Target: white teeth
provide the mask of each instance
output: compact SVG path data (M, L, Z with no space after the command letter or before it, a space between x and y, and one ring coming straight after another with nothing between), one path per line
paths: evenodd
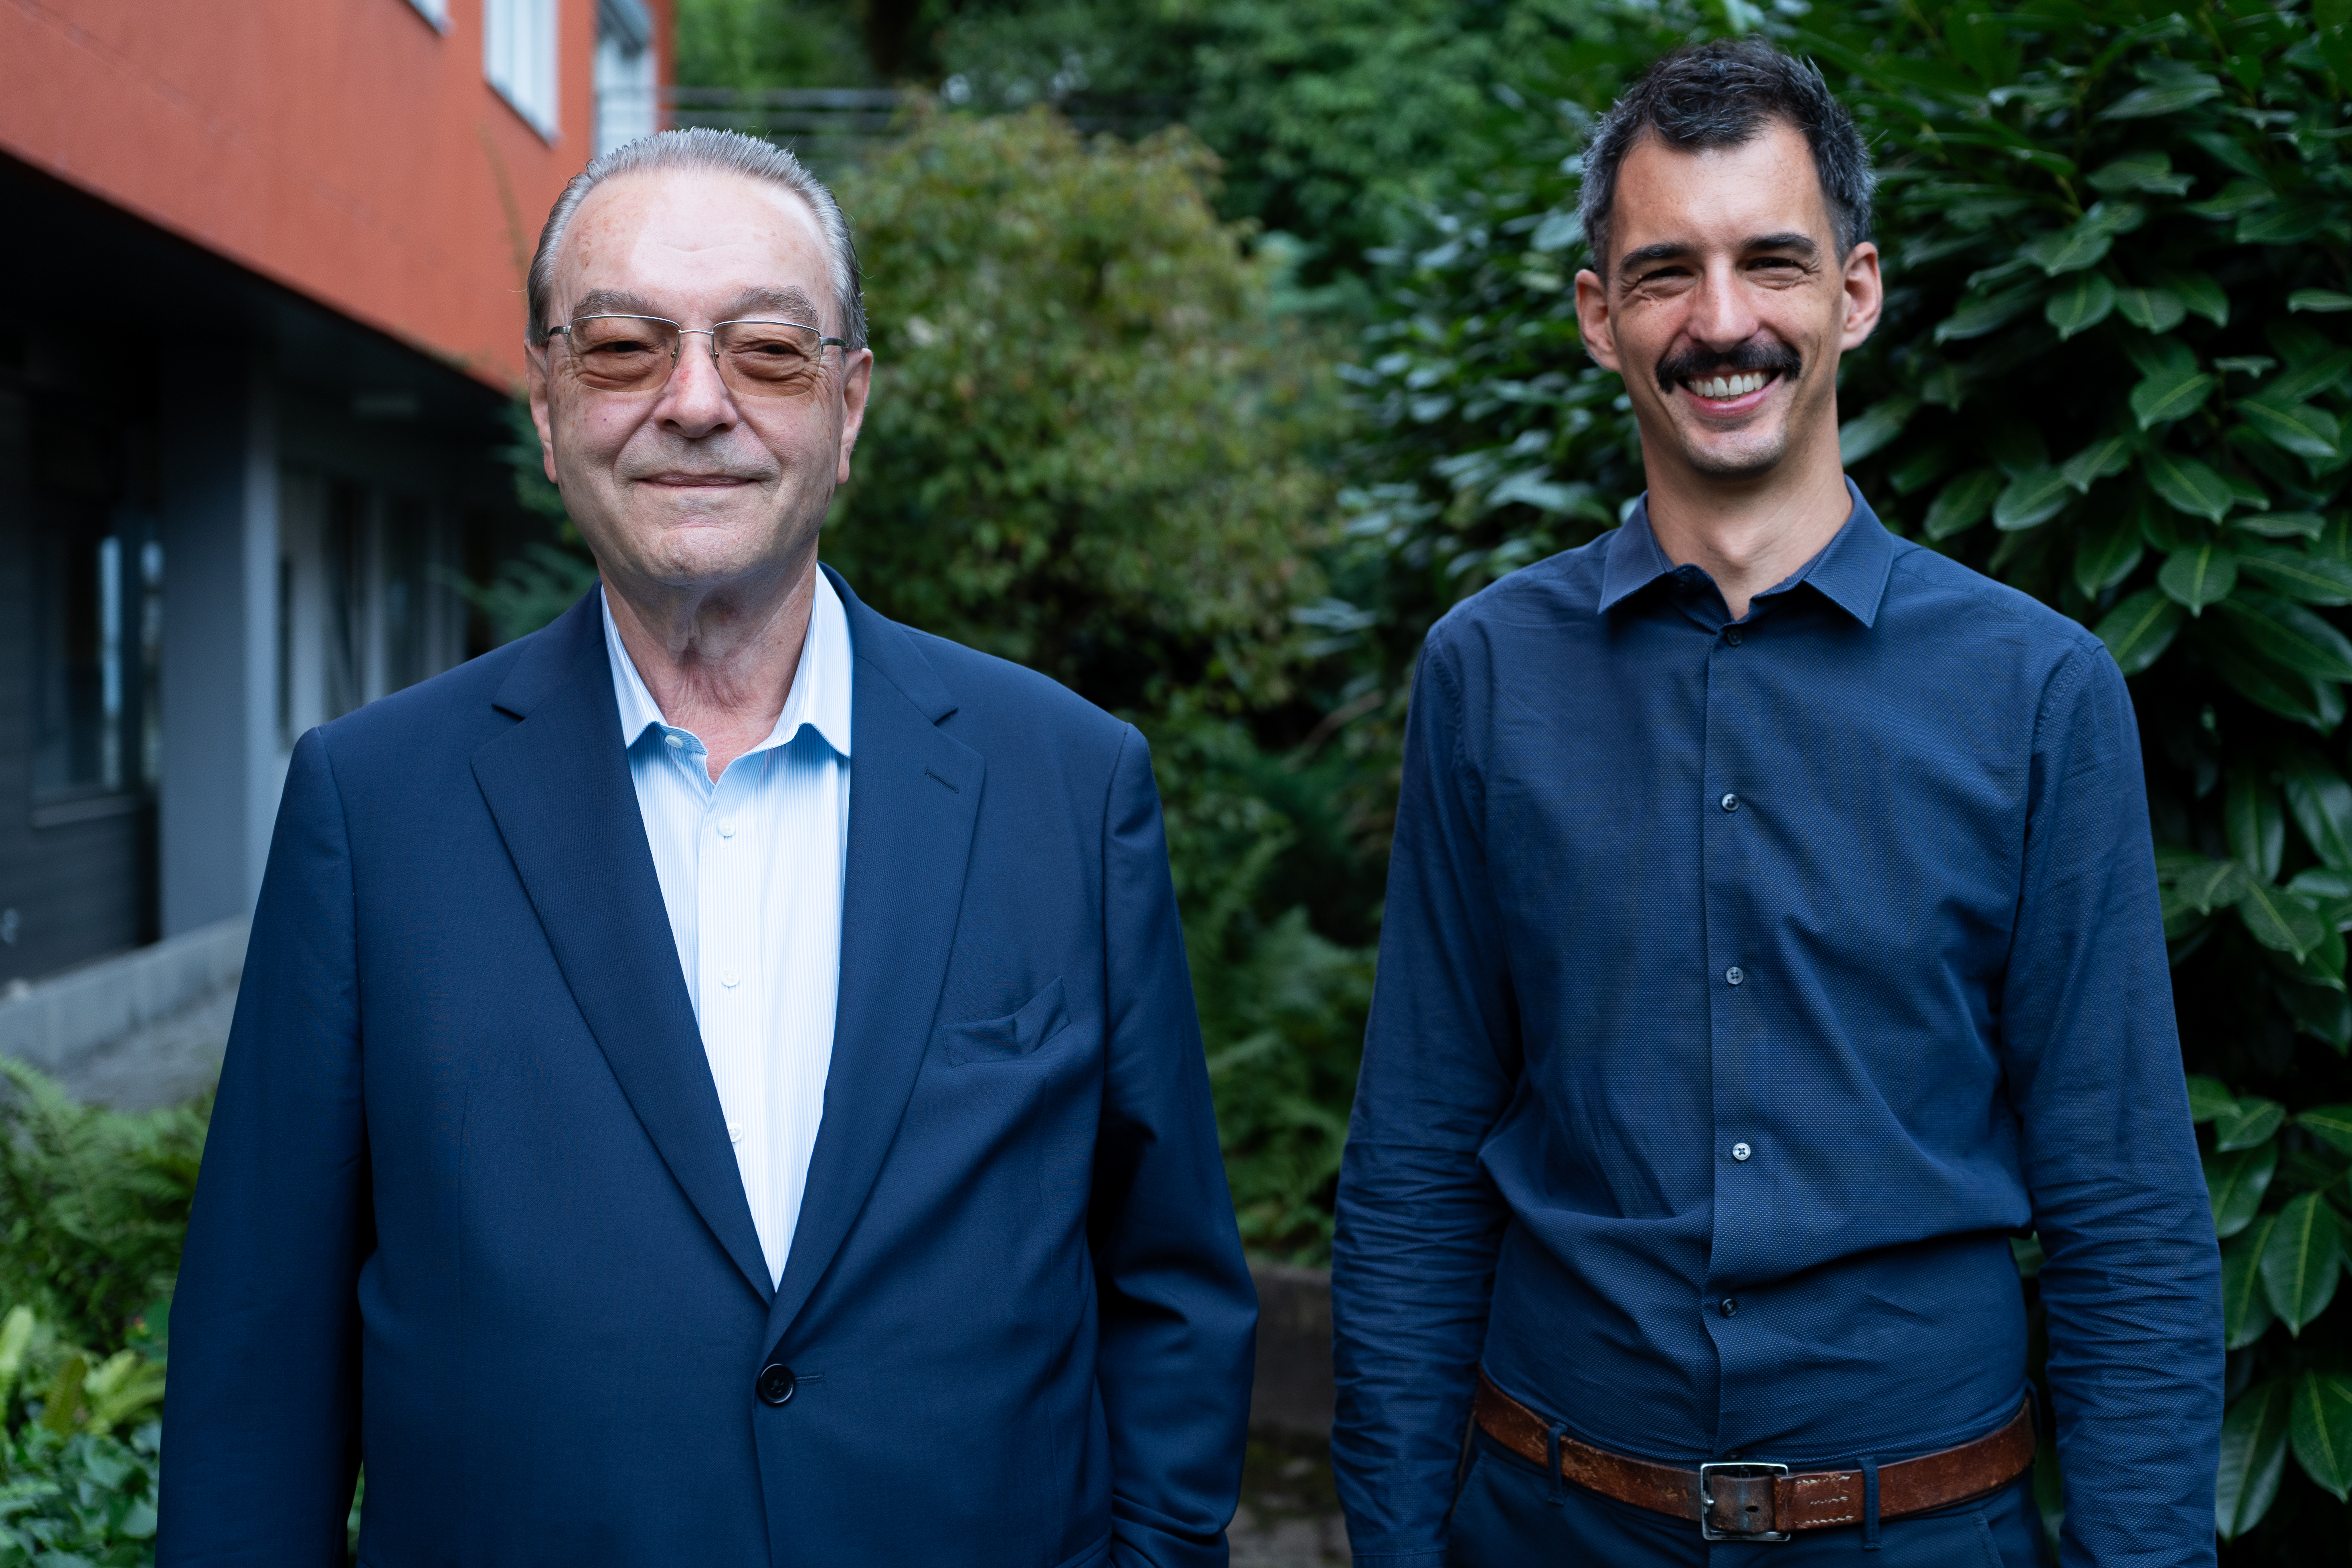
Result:
M1698 395L1718 400L1725 400L1746 395L1761 388L1768 378L1763 373L1748 373L1735 376L1726 377L1718 376L1688 384Z

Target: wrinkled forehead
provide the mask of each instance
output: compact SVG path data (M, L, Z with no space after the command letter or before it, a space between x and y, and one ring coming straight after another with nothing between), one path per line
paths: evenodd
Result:
M559 320L592 299L624 297L663 315L705 314L746 301L793 295L822 307L832 294L828 249L816 216L796 194L772 183L720 170L646 171L614 177L593 189L576 211L555 258L552 302Z
M1764 120L1748 138L1734 145L1685 150L1673 145L1654 132L1645 132L1628 151L1620 167L1612 202L1610 244L1617 258L1662 242L1701 247L1743 244L1755 236L1801 233L1814 237L1826 253L1833 247L1833 226L1815 162L1802 132L1783 119Z

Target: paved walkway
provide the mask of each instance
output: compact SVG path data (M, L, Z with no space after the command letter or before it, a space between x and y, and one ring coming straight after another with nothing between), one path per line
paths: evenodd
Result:
M1350 1560L1344 1523L1339 1514L1325 1448L1308 1438L1253 1440L1245 1465L1242 1505L1229 1531L1233 1568L1346 1568Z

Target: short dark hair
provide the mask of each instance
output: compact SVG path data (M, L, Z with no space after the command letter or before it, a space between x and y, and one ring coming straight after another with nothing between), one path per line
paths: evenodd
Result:
M1832 94L1818 69L1759 39L1743 39L1685 47L1662 58L1614 103L1591 132L1583 157L1579 215L1600 275L1608 276L1611 216L1621 164L1645 133L1654 133L1675 150L1694 151L1739 146L1750 141L1769 120L1786 121L1806 138L1843 257L1871 237L1871 207L1876 177L1865 144L1846 110Z

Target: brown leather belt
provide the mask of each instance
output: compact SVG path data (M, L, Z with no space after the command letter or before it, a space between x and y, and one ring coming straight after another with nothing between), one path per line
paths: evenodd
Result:
M1697 1524L1706 1539L1788 1540L1792 1532L1862 1523L1865 1514L1865 1476L1860 1469L1790 1473L1787 1465L1765 1462L1721 1462L1686 1468L1622 1456L1561 1434L1557 1440L1561 1478L1605 1497ZM2036 1441L2030 1401L2004 1427L1984 1437L1947 1450L1877 1467L1878 1517L1885 1521L1965 1502L2000 1490L2032 1465ZM1482 1373L1475 1408L1477 1424L1496 1443L1542 1468L1549 1461L1549 1427L1543 1418L1497 1388Z

